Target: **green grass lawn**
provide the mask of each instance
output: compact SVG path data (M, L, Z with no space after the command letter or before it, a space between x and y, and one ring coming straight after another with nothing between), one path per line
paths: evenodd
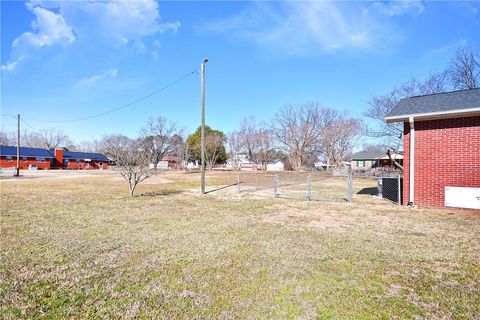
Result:
M49 178L50 171L31 178L1 180L1 233L0 318L77 318L256 319L270 318L293 319L339 319L441 318L480 319L480 213L475 211L425 209L411 210L365 195L354 195L354 203L274 199L268 191L237 193L235 187L220 190L202 197L198 193L198 174L162 174L139 186L137 194L154 194L129 198L126 184L113 174L91 174ZM209 188L236 181L232 173L215 173L208 176ZM354 190L375 186L375 181L357 178Z

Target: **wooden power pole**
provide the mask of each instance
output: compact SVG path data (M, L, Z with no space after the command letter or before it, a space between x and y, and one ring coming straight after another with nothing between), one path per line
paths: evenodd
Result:
M20 166L20 114L18 114L17 117L17 163L16 174L17 178L19 176Z
M205 64L209 61L206 57L201 65L201 165L201 195L205 194Z

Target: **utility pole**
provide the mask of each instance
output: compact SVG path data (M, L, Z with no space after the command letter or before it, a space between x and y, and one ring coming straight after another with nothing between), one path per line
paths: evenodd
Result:
M206 57L201 65L201 195L205 194L205 64L209 61Z
M18 114L17 117L17 163L16 174L17 178L19 176L20 166L20 114Z

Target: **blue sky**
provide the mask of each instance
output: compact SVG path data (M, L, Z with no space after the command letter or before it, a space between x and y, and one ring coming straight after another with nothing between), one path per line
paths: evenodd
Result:
M267 121L283 104L316 101L327 106L362 116L370 97L384 93L413 76L422 77L445 68L457 48L466 44L477 46L480 40L480 2L246 2L159 2L147 0L134 2L54 1L1 1L1 113L21 114L34 129L56 128L65 131L77 142L107 134L120 133L133 137L150 116L162 116L186 126L186 133L192 132L200 123L200 75L196 73L153 97L113 113L84 121L51 123L46 121L75 119L106 111L142 97L195 70L199 71L203 57L209 57L206 73L206 91L207 123L214 128L229 132L237 128L242 118L252 114L260 121ZM2 117L2 129L15 130L15 119Z

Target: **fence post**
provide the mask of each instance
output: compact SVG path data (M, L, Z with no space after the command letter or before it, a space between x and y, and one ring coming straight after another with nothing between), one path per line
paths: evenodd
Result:
M237 174L237 191L240 192L240 171L238 171Z
M401 195L401 175L399 174L397 178L397 190L398 188L397 195L398 205L400 206L402 202Z
M377 180L377 196L381 198L383 197L383 179L382 177L378 177Z
M351 169L349 169L348 172L348 188L347 201L350 203L352 203L353 184L353 175Z
M278 198L278 191L277 193L278 189L277 191L278 185L278 176L276 173L273 177L273 190L275 199L277 196Z
M310 202L311 200L311 190L312 192L311 184L312 178L311 180L311 176L310 174L307 178L307 198Z

